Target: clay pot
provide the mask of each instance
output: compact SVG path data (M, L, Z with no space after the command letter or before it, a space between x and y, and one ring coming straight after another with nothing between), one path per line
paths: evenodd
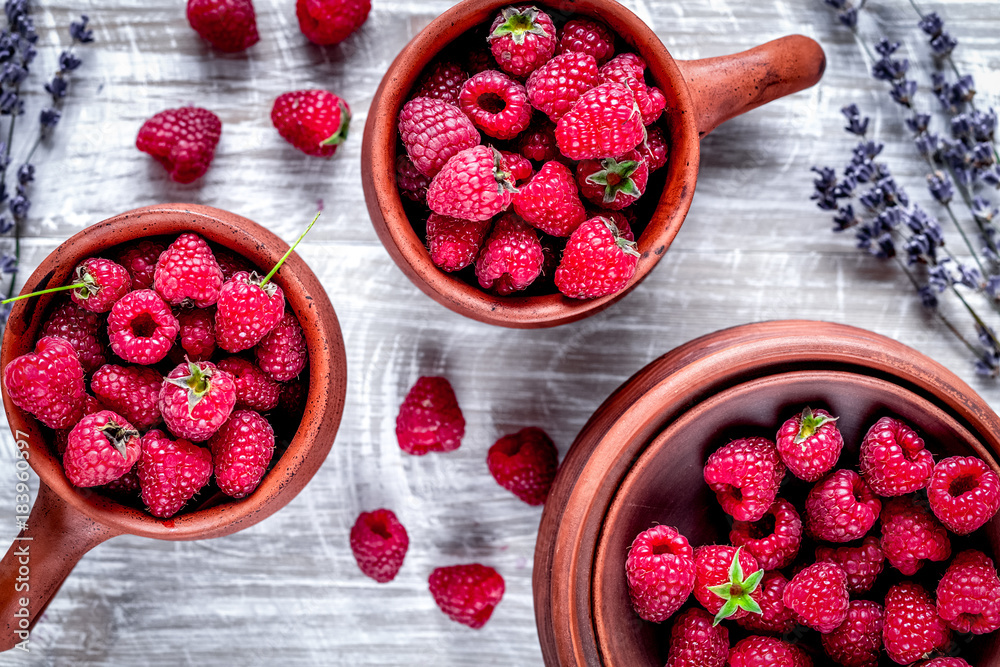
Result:
M1000 473L1000 419L972 389L941 365L893 340L856 328L819 322L789 321L747 325L711 334L681 346L642 369L603 404L580 433L563 462L543 513L536 550L533 584L537 625L546 665L663 666L671 622L658 625L642 621L630 608L624 566L628 548L636 534L656 524L676 526L693 544L727 543L730 524L701 475L708 453L734 438L752 434L773 438L779 425L806 405L831 409L845 438L845 457L851 461L868 427L883 415L895 415L911 423L925 438L937 456L976 454ZM995 664L1000 658L1000 638L994 635L976 639L961 649L971 664ZM1000 518L986 526L985 548L1000 555Z
M440 303L465 316L488 323L517 328L549 327L581 319L611 305L639 283L659 261L678 231L690 206L698 173L700 139L724 121L783 96L808 88L818 82L825 68L825 55L815 40L799 35L787 36L739 54L694 61L675 61L651 29L637 16L614 0L546 0L536 3L557 18L577 15L596 18L606 23L648 63L648 78L664 92L668 104L660 122L670 147L665 180L653 178L644 199L658 201L637 244L641 255L634 278L621 293L593 300L570 299L558 294L524 297L501 297L489 294L435 267L405 212L396 184L397 116L424 68L447 46L474 26L491 20L509 0L464 0L433 21L404 48L390 67L374 97L367 120L362 149L362 178L367 205L376 232L398 266L419 288Z
M26 545L30 550L30 589L27 624L33 625L77 562L89 549L110 538L124 533L166 540L194 540L231 534L259 522L284 506L303 488L324 461L335 438L343 410L346 391L346 357L340 327L332 306L318 279L298 255L293 253L274 277L306 335L310 359L308 397L301 423L285 452L250 496L180 514L164 521L92 491L75 487L68 481L45 433L33 417L13 404L4 388L3 399L8 421L16 442L40 480L39 492L23 529L0 564L0 589L4 589L0 611L6 629L0 640L0 650L10 649L18 640L20 595L14 594L19 565L16 551ZM145 237L193 232L234 251L259 267L272 267L288 249L288 245L271 232L249 219L210 207L182 204L166 204L131 210L82 230L53 251L26 281L22 294L65 284L77 263L87 256L100 255L110 247ZM13 358L31 351L51 301L60 295L51 294L15 302L3 339L0 367L5 367Z

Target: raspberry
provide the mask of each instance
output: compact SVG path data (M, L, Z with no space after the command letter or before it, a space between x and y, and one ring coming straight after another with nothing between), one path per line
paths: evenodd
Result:
M474 261L483 243L490 220L476 221L462 220L432 213L428 218L426 225L426 235L429 253L433 263L446 272L454 272L467 267Z
M715 622L728 618L735 620L760 611L759 605L762 594L759 585L764 573L752 555L740 548L721 545L708 545L697 548L694 552L695 579L693 593L698 602L710 613L715 614Z
M556 125L555 134L559 150L567 157L574 160L595 159L624 154L636 147L645 136L642 118L631 90L623 84L610 82L595 87L584 93L570 110L561 117Z
M730 651L728 661L729 667L812 667L813 663L806 653L799 647L784 641L775 638L762 636L750 636L737 643Z
M233 411L229 418L207 442L211 450L217 485L224 494L234 498L244 498L257 488L266 471L274 452L275 441L272 427L265 418L251 410L239 409Z
M752 632L771 634L783 634L792 630L795 626L791 610L786 607L783 601L783 592L788 581L779 571L766 572L759 587L761 592L758 602L761 609L761 614L752 613L736 620L742 627Z
M71 290L71 300L80 307L91 312L102 313L109 311L114 303L131 290L131 280L127 271L117 263L101 258L87 258L75 268L72 282L83 285Z
M837 664L847 667L878 667L880 651L882 646L883 615L884 611L881 605L867 600L851 600L845 621L832 632L821 635L820 640L825 651Z
M91 380L91 390L105 406L124 417L140 430L146 430L160 422L161 417L157 404L163 378L154 368L139 366L124 367L113 364L107 364L96 370Z
M65 339L53 337L42 337L37 341L34 351L20 356L9 362L4 369L3 378L7 393L14 404L35 416L39 421L53 429L68 429L75 425L81 418L85 397L84 375L82 367L73 346Z
M491 147L476 146L454 155L434 177L428 188L427 203L431 210L439 214L467 220L486 220L507 209L510 205L514 187L505 161L500 153Z
M623 83L629 78L643 80L646 67L646 62L637 54L628 52L616 56L600 67L599 74L601 82L616 82Z
M651 174L666 164L668 157L669 150L668 145L661 129L657 126L653 125L646 128L647 132L646 140L638 145L637 149L646 161Z
M898 496L924 488L927 484L932 473L934 464L932 455L924 446L924 441L907 425L898 419L883 417L872 426L865 436L861 445L859 466L861 474L874 492L881 496Z
M54 337L63 339L70 343L76 353L85 374L89 373L107 362L107 351L101 331L104 325L104 319L98 314L83 309L68 299L60 302L43 324L40 331L40 337Z
M265 375L275 381L286 382L298 376L308 363L308 349L301 327L293 314L287 310L277 324L260 342L254 350L258 365Z
M117 254L117 262L124 267L131 277L131 289L135 290L144 289L151 289L153 285L155 267L160 254L168 247L164 243L147 239L142 239L128 245Z
M971 667L968 662L961 658L942 657L919 663L916 667Z
M777 498L761 519L755 522L734 521L730 534L730 541L734 546L743 547L757 559L759 566L768 571L783 568L792 563L799 550L802 539L803 525L799 515L792 504L785 500Z
M536 427L527 427L515 433L503 436L490 447L487 454L487 464L491 474L498 483L529 505L542 505L546 500L558 466L558 453L552 441L544 431Z
M271 111L271 121L282 137L297 149L311 156L320 157L332 157L348 136L351 116L347 102L330 91L318 89L285 92L276 98Z
M312 42L321 46L339 44L363 25L367 18L371 8L371 0L296 0L296 14L301 32Z
M790 580L783 592L783 603L792 611L792 616L797 622L825 634L834 630L845 620L848 611L849 599L846 574L840 567L832 563L823 562L812 564L799 572Z
M282 386L270 378L253 363L240 357L230 356L218 362L217 367L231 375L234 379L236 394L235 408L246 408L260 412L267 412L277 407Z
M576 53L585 53L591 55L596 61L598 65L602 65L615 54L614 44L615 38L611 30L602 23L585 19L572 19L566 23L562 30L557 49L557 54Z
M885 503L882 512L882 534L880 546L890 564L907 576L913 576L923 565L925 560L942 561L950 557L951 547L947 531L933 516L927 509L916 504L910 495L891 499Z
M531 118L532 112L524 86L499 71L488 70L474 75L463 84L460 92L459 105L462 111L471 119L478 129L490 136L502 140L511 139L527 128Z
M765 438L751 437L732 441L709 456L703 471L704 479L715 493L724 511L738 521L752 522L761 519L775 500L785 469L779 458L773 442Z
M139 130L136 143L138 149L151 155L167 169L172 180L181 183L190 183L205 174L214 156L214 151L221 135L222 125L218 117L209 110L196 107L185 107L161 111L145 122Z
M454 391L445 377L420 377L408 393L401 406L396 420L396 434L400 447L404 452L415 455L423 455L429 452L446 452L459 448L465 429L465 421L457 402Z
M946 528L959 535L966 535L986 524L1000 510L1000 477L982 460L976 457L956 457L943 459L935 465L927 489L928 499L932 512Z
M149 365L161 361L170 350L179 330L179 323L168 306L154 290L137 290L127 294L112 307L108 317L108 333L112 350L120 357L130 363Z
M454 155L480 144L480 136L472 121L457 107L439 99L417 97L407 102L400 112L398 122L400 138L415 168L429 178L433 178Z
M138 472L142 499L153 516L167 518L175 514L208 483L213 471L212 458L209 450L182 439L174 441L161 431L153 429L141 438L141 454L138 464Z
M666 103L665 97L660 89L652 86L647 86L642 79L630 78L623 82L632 90L637 105L641 113L643 125L647 126L656 122L664 110Z
M102 491L126 501L140 497L140 483L138 475L138 461L129 471L120 477L98 488Z
M518 152L527 158L536 162L545 162L562 157L558 149L554 133L556 125L545 119L539 119L532 123L515 141L515 147Z
M514 210L526 221L547 234L563 237L569 236L588 216L580 199L575 180L570 169L559 162L550 161L545 163L529 183L520 187L519 191L513 198Z
M380 583L386 583L395 578L403 563L409 544L407 532L394 513L387 509L377 509L372 512L362 512L358 517L350 532L350 546L356 561L362 573Z
M665 667L725 667L729 651L729 631L723 626L713 626L713 618L703 610L696 608L691 608L677 616L671 629L668 658Z
M223 248L217 248L213 252L222 273L223 279L223 284L231 279L233 275L241 271L250 272L254 270L252 266L246 259L231 252Z
M837 419L824 409L813 411L807 406L801 413L785 421L779 429L776 438L776 445L783 462L797 478L810 482L818 481L836 465L843 447L843 439L836 424Z
M215 308L203 309L197 308L188 310L182 310L176 315L179 326L179 337L175 346L171 351L171 359L176 363L180 363L185 357L192 361L205 361L210 359L216 348L215 323Z
M262 277L255 272L247 273L239 272L222 286L216 306L215 328L217 345L228 352L237 352L254 347L281 321L284 312L285 302L283 291L273 280L262 284Z
M636 224L634 213L630 210L620 211L614 211L602 209L596 209L588 212L588 217L600 216L611 220L618 227L620 236L630 241L634 241L635 237L632 229L632 225Z
M858 593L871 590L877 577L883 570L885 557L880 547L878 537L868 535L860 546L848 546L836 548L820 546L816 548L815 556L816 562L829 562L838 565L847 574L847 584L849 593Z
M494 568L476 563L435 568L429 578L429 589L438 607L451 619L475 629L481 628L489 619L504 593L504 580Z
M993 560L979 550L967 550L958 554L949 565L936 589L938 614L951 628L960 632L979 635L993 632L1000 629L1000 584Z
M396 181L400 192L410 200L421 203L426 203L426 192L431 179L419 172L406 154L397 155L396 166Z
M858 474L851 470L843 469L835 471L816 483L807 496L805 504L807 530L814 538L840 543L860 539L866 535L878 518L881 508L881 502Z
M459 64L451 62L437 62L421 78L413 97L423 97L439 99L455 106L459 106L459 96L463 83L470 77Z
M595 204L611 210L619 210L631 205L644 194L650 170L638 150L632 150L617 158L609 157L599 160L583 160L576 167L576 177L582 195Z
M301 379L297 378L289 382L280 384L281 390L277 409L279 414L293 420L299 417L303 413L308 392L308 387Z
M224 52L237 52L245 50L259 41L254 8L251 0L187 0L187 19L192 28L215 48Z
M106 484L128 472L138 460L140 453L139 432L124 418L109 410L103 410L84 417L69 431L63 461L66 476L76 487L92 487Z
M634 276L639 255L634 241L629 241L621 235L616 225L605 217L593 217L580 224L571 234L555 274L555 284L561 293L571 298L595 298L619 293Z
M510 178L516 185L520 185L530 179L534 173L533 166L529 160L518 153L514 153L509 151L499 150L507 166L507 169L510 174Z
M469 50L466 55L465 65L470 74L475 74L495 67L496 62L489 48L484 47Z
M155 266L153 288L168 303L174 306L182 305L187 306L193 305L199 308L207 308L217 302L222 284L222 272L211 250L203 238L194 233L183 233L160 256Z
M553 58L537 69L529 77L525 85L527 96L532 106L546 114L553 122L557 122L564 114L570 110L583 93L598 85L598 66L594 57L584 53L568 53Z
M168 428L176 436L197 442L206 440L220 428L230 416L236 401L236 389L233 377L210 362L189 362L178 365L165 378L158 397L158 406Z
M486 289L493 289L502 296L526 289L540 275L544 256L537 234L534 229L515 214L509 213L500 218L489 237L484 244L476 262L476 275L481 286Z
M950 639L950 632L944 621L938 615L934 601L928 591L918 584L910 582L904 582L891 587L886 595L884 607L885 611L882 634L883 644L890 658L900 664L909 664L924 657L935 650L946 646Z
M536 7L530 6L504 8L494 20L490 28L488 39L491 51L499 66L506 72L518 77L526 76L550 59L555 52L556 42L556 30L550 17Z

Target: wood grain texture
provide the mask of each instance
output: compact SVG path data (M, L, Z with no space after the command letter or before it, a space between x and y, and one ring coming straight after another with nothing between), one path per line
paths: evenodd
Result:
M639 368L687 339L734 324L778 318L815 318L862 326L909 344L949 367L1000 408L1000 387L974 376L963 348L925 314L901 275L852 249L852 239L831 235L829 218L809 203L813 164L842 165L852 144L837 110L853 100L872 115L875 132L887 142L885 158L914 199L931 207L901 121L879 82L869 79L860 49L820 0L627 2L657 33L676 59L707 57L739 51L785 34L800 33L816 38L826 50L829 66L819 86L725 123L704 140L698 190L688 218L663 262L630 296L603 313L554 330L514 331L477 324L436 305L405 278L378 242L367 217L359 180L360 136L372 94L393 56L451 1L378 1L361 32L336 48L314 48L299 34L291 0L256 2L262 41L243 56L212 53L187 26L181 2L162 0L108 0L102 3L45 3L34 11L41 35L33 82L54 69L67 24L81 9L91 16L97 42L79 51L86 64L76 73L57 142L40 155L23 263L26 273L69 234L115 213L160 201L191 201L233 210L292 240L322 198L327 211L300 250L331 296L346 337L349 370L347 407L333 452L307 488L281 512L244 532L213 540L177 544L132 537L117 537L84 556L32 634L31 654L0 654L0 665L504 665L541 665L531 601L531 565L540 510L529 508L494 483L485 465L486 448L499 436L527 425L543 425L563 453L604 397ZM201 182L186 186L170 183L160 166L133 147L140 122L159 110L189 103L204 105L218 114L225 125L216 160ZM394 420L401 398L420 374L446 374L453 382L469 426L462 448L446 456L408 457L395 444ZM351 102L355 133L331 162L304 156L285 143L269 124L270 104L282 91L327 86ZM436 609L425 584L433 567L473 561L495 566L507 580L507 594L486 627L477 632L453 623ZM962 44L955 54L961 68L975 74L984 105L1000 106L1000 19L993 0L934 2ZM411 550L396 581L381 586L359 574L348 547L348 532L358 512L381 506L394 509L410 533ZM864 30L906 39L916 68L928 68L908 2L888 0L870 4ZM14 444L4 427L0 452L0 525L10 537L14 531Z

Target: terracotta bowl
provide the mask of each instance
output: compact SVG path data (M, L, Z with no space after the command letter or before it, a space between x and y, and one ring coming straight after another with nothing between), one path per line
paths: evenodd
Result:
M755 434L773 438L779 424L806 405L832 409L845 437L845 460L850 461L868 427L883 415L897 415L920 431L936 455L978 454L1000 473L1000 418L966 384L937 363L895 341L859 329L820 322L790 321L748 325L718 332L688 343L650 364L622 386L599 408L567 454L543 513L533 570L536 619L546 665L662 666L665 662L670 625L643 622L631 609L624 574L626 553L635 535L657 523L675 526L695 545L728 542L729 522L702 478L702 465L710 452L736 437ZM1000 638L993 634L960 646L972 665L1000 664ZM974 545L1000 555L1000 519L993 519ZM799 501L810 485L787 481L781 493ZM816 655L817 666L828 664ZM742 635L731 629L734 640Z
M0 564L0 589L13 592L18 566L15 550L24 545L30 545L30 575L29 622L32 626L79 559L94 546L116 535L129 534L168 540L193 540L228 535L259 522L284 506L304 487L325 460L334 440L343 410L346 388L346 357L340 327L332 305L315 275L297 254L293 253L274 277L305 332L310 358L308 393L304 415L286 450L253 493L244 499L211 505L164 520L69 483L42 426L11 402L4 388L3 399L10 428L28 463L40 479L39 491L24 528ZM271 268L288 249L288 245L274 234L249 219L215 208L182 204L168 204L132 210L89 227L67 240L44 260L26 282L22 294L64 284L78 262L86 257L106 252L108 248L137 238L194 232L245 257L255 266ZM21 354L31 351L54 294L16 302L9 318L0 352L0 368ZM0 610L7 630L0 641L0 650L6 650L18 642L17 595L3 595Z
M395 262L414 283L435 300L457 312L483 322L517 328L547 327L574 321L600 311L621 298L651 271L673 240L689 208L698 174L700 139L724 121L773 100L815 85L825 69L825 55L815 40L799 35L785 37L736 55L693 61L675 61L651 29L637 16L614 0L545 0L535 3L551 13L556 22L574 15L596 18L606 23L648 63L648 78L664 92L668 105L659 123L669 144L669 163L655 174L644 198L647 223L637 245L641 254L635 276L625 290L612 296L591 300L568 299L557 293L536 296L504 297L493 295L436 268L408 216L396 186L397 116L424 68L445 48L475 26L491 20L510 0L464 0L433 21L404 48L390 67L375 94L367 120L362 147L362 176L366 200L374 228Z

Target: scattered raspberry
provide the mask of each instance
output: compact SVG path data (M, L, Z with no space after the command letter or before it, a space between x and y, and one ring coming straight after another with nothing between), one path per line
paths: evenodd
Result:
M334 45L343 41L362 26L367 18L371 8L371 0L296 0L296 13L300 29L304 36L317 45Z
M555 137L555 124L545 119L538 119L529 126L515 141L515 147L518 152L527 158L536 162L545 162L562 157L558 149Z
M572 19L566 23L561 32L557 50L557 54L574 53L586 53L595 58L598 65L602 65L615 54L614 44L615 40L614 34L608 27L602 23L585 19Z
M298 376L306 366L308 361L308 347L300 325L295 316L287 309L277 324L260 342L254 350L258 365L265 375L275 381L286 382Z
M697 608L691 608L677 616L671 629L668 656L666 667L725 667L730 647L728 630L723 626L714 626L712 616Z
M568 167L556 161L549 161L544 164L530 182L520 187L512 201L514 209L525 221L548 234L561 237L568 236L587 219L587 213L580 199L573 173Z
M905 422L889 417L883 417L872 426L865 436L861 445L859 468L862 475L874 492L881 496L898 496L924 488L927 484L932 473L934 464L932 455L924 446L924 441Z
M76 487L92 487L106 484L128 472L138 460L140 453L140 441L138 431L122 417L109 410L103 410L84 417L69 431L63 461L66 476Z
M510 174L501 154L491 147L476 146L454 155L434 177L428 188L427 203L431 210L441 215L469 220L486 220L510 207L512 195L516 190L511 181Z
M54 337L66 340L74 348L85 375L106 363L107 359L107 348L103 338L104 319L98 314L80 308L70 298L60 302L43 324L40 331L40 337Z
M3 378L7 393L14 404L35 416L39 421L53 429L69 429L80 420L85 400L84 373L74 348L67 340L54 337L42 337L37 341L34 351L20 356L9 362L4 369Z
M231 279L233 275L241 271L250 272L255 269L246 259L224 248L218 248L213 251L223 277L223 284Z
M1000 510L1000 477L983 460L976 457L956 457L944 458L935 465L927 489L928 499L932 512L946 528L959 535L967 535L986 524Z
M847 574L847 584L849 592L854 594L871 590L876 579L883 570L885 557L880 547L878 537L868 535L860 546L847 546L838 548L821 546L816 548L815 557L817 562L829 562L838 565Z
M513 434L506 435L497 440L488 450L487 463L490 472L499 484L529 505L542 505L546 500L558 466L558 453L551 439L542 429L535 427L527 427Z
M732 441L709 456L703 472L705 481L715 493L724 511L739 521L753 522L762 518L774 501L785 470L773 442L763 437L751 437Z
M193 233L183 233L160 256L155 266L153 286L156 292L168 303L175 306L183 305L188 306L193 305L199 308L206 308L216 303L223 283L221 270L212 251L203 238Z
M554 57L529 75L525 86L527 95L532 106L546 114L553 122L557 122L563 115L571 109L579 98L598 83L598 66L593 56L583 53L568 53Z
M433 263L446 272L454 272L467 267L474 261L483 243L490 220L470 221L447 217L432 213L428 218L426 225L426 234L429 253Z
M277 407L281 390L281 385L271 379L258 367L248 360L235 356L230 356L219 361L216 367L232 375L235 384L236 396L235 408L245 408L261 412L267 412Z
M744 617L759 607L762 592L759 585L764 573L751 554L740 548L722 545L708 545L697 548L694 552L695 577L693 593L698 602L710 613L715 614L716 621L728 618L736 620Z
M511 181L519 186L530 179L534 173L534 168L530 161L522 155L508 151L499 150L507 166Z
M815 484L808 494L805 502L806 526L811 536L822 540L841 543L863 538L871 529L878 518L881 508L881 502L859 475L852 470L842 469L833 472Z
M187 18L190 25L201 38L207 41L215 48L224 52L237 52L245 50L259 41L254 8L251 0L187 0Z
M120 357L129 363L149 365L162 361L170 350L179 331L179 325L170 308L154 290L137 290L127 294L112 307L108 317L108 333L112 350Z
M252 410L240 409L232 411L230 418L209 438L208 445L211 450L217 485L222 492L233 498L244 498L256 489L265 473L273 455L275 443L272 427L266 419Z
M311 89L288 92L278 96L273 105L271 113L271 121L282 137L296 148L310 156L323 157L331 157L348 137L351 115L347 102L328 90Z
M751 613L741 618L737 622L744 628L752 632L768 634L783 634L791 631L795 625L791 610L785 606L783 599L783 593L788 581L779 571L766 572L761 582L760 587L761 594L758 601L762 614Z
M75 284L83 284L70 292L72 301L82 308L95 313L103 313L109 311L114 303L131 290L131 279L127 271L117 263L101 258L87 258L76 267L71 281Z
M1000 584L993 560L981 551L967 550L958 554L949 565L936 590L938 614L951 628L960 632L979 635L993 632L1000 629Z
M883 507L881 518L882 526L881 548L891 565L907 576L913 576L923 565L925 560L942 561L950 557L951 553L950 541L947 531L933 516L930 511L916 504L910 495L888 500Z
M213 471L212 458L209 450L182 439L174 441L161 431L153 429L141 437L141 455L137 464L142 498L152 516L167 518L175 514L208 483Z
M583 222L572 232L555 275L555 284L561 293L571 298L596 298L619 293L634 276L639 256L635 243L621 236L617 226L606 217L594 217Z
M642 118L630 89L623 84L610 82L595 87L584 93L570 110L560 118L556 125L555 134L559 150L567 157L574 160L596 159L624 154L636 147L645 136Z
M190 183L205 174L214 156L214 151L221 135L222 125L218 117L209 110L196 107L185 107L161 111L145 122L139 130L136 143L138 149L151 155L167 169L172 180L181 183Z
M843 447L843 438L836 424L837 418L832 416L828 411L820 409L814 411L807 407L801 413L785 421L779 429L776 438L776 445L783 462L797 478L810 482L816 482L835 467Z
M416 202L426 203L426 192L431 179L419 172L406 154L397 155L396 166L396 173L397 185L401 193L409 199Z
M750 636L737 643L730 651L728 661L729 667L812 667L812 661L806 653L799 647L784 641L775 638L762 636Z
M407 532L394 513L387 509L377 509L371 512L362 512L358 517L350 532L350 546L356 561L362 573L380 583L385 583L394 579L402 566L409 544Z
M883 644L890 658L898 663L907 665L948 644L950 637L950 632L944 621L938 615L934 601L926 589L919 585L911 582L904 582L891 587L886 595L884 608L885 612L883 628Z
M215 330L218 347L233 353L252 348L260 342L282 319L285 305L284 294L280 287L272 280L262 284L263 277L254 272L249 273L239 272L223 285L216 304Z
M165 243L148 239L142 239L128 244L117 254L117 261L129 274L131 278L131 289L135 290L144 289L152 289L154 277L155 266L160 255L167 247Z
M878 667L882 644L883 616L884 611L881 605L867 600L851 600L846 618L842 624L830 633L822 634L820 638L823 647L828 656L844 667Z
M492 54L501 68L506 72L518 77L526 76L550 59L555 52L556 42L556 30L550 17L536 7L530 6L507 7L495 18L491 26L488 38Z
M832 563L823 562L810 565L796 574L789 582L783 592L783 602L792 612L792 616L797 622L825 634L833 631L845 620L848 611L849 599L846 574L840 567Z
M460 109L439 99L417 97L407 102L400 111L398 123L399 134L408 156L417 170L429 178L433 178L454 155L480 144L480 136L473 123Z
M534 229L515 214L509 213L500 218L489 237L484 244L476 263L476 275L481 286L486 289L493 289L503 296L527 288L540 274L544 257L537 234Z
M757 559L759 566L768 571L783 568L791 564L798 552L802 540L803 524L793 505L784 499L778 498L772 504L761 519L755 522L735 521L730 532L730 541L734 546L743 547Z
M157 404L163 379L159 372L147 366L136 366L124 367L113 364L107 364L96 370L91 379L91 390L102 403L108 408L124 417L139 430L147 430L162 420Z
M474 75L463 84L460 92L459 105L462 111L472 120L476 127L491 137L504 140L513 138L528 127L532 112L524 86L501 72L494 70L488 70Z
M421 78L413 97L423 97L439 99L455 106L459 106L459 96L463 83L470 77L460 65L452 62L438 62L433 65Z
M233 377L210 362L189 362L177 366L165 378L158 397L158 406L168 428L175 436L197 442L206 440L222 426L230 416L236 401L236 389Z
M664 166L667 162L669 151L668 145L662 131L658 126L653 125L646 128L647 132L646 140L638 145L637 149L647 162L650 173L654 172Z
M429 452L446 452L459 448L465 429L465 421L457 402L454 391L445 377L420 377L408 393L401 406L396 420L396 434L400 447L404 452L415 455L423 455Z
M610 210L620 210L631 205L644 194L648 180L649 172L648 166L638 151L632 150L617 158L609 157L599 160L583 160L576 167L576 179L580 187L581 194L591 202Z
M472 564L435 568L429 578L429 589L438 607L451 619L475 629L481 628L489 619L504 593L504 580L494 568L476 563Z
M176 344L170 354L175 363L180 363L185 357L192 361L208 361L216 350L215 321L215 308L197 309L182 310L176 315L179 326L179 336Z

